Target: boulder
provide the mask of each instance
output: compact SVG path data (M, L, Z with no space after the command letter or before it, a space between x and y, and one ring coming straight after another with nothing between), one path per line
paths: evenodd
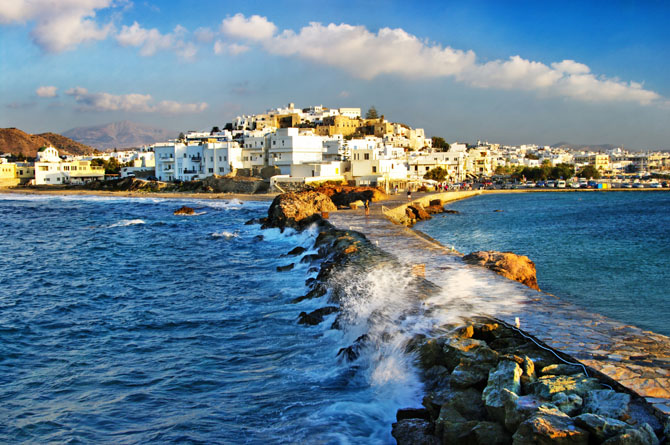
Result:
M466 263L483 266L490 269L503 276L509 279L517 281L531 288L539 291L536 275L536 269L534 264L528 257L517 255L511 252L483 251L476 251L464 256L463 259Z
M466 420L480 420L484 419L486 412L482 401L481 392L473 388L460 389L456 388L447 388L431 393L424 399L424 406L429 405L432 409L429 410L434 413L436 407L440 407L437 411L438 415L443 409L454 410L462 417ZM445 411L445 415L450 411Z
M293 256L300 255L306 251L306 249L305 248L301 246L297 246L286 254L286 256Z
M336 206L326 195L311 191L294 193L287 193L279 195L274 199L268 210L268 216L263 228L269 228L274 227L282 229L289 227L300 229L319 219L322 212L332 212L337 210Z
M513 437L513 445L520 445L551 444L562 445L588 445L589 441L589 432L576 426L571 418L556 408L541 407L538 412L528 419L521 423Z
M625 430L620 434L604 441L602 445L658 445L660 442L654 433L653 429L648 424L644 424L642 427L634 429L632 428Z
M323 321L325 316L337 312L340 308L333 306L328 306L326 307L320 308L309 313L303 312L299 313L299 319L298 324L317 325Z
M361 186L357 187L340 185L341 186L326 186L318 187L315 191L323 194L329 197L336 206L343 207L348 207L352 202L357 201L365 202L367 200L372 202L376 202L387 199L389 198L382 190L377 188Z
M409 419L422 419L430 422L430 414L428 410L424 408L405 408L403 409L399 409L396 414L396 420L399 421Z
M532 391L539 396L550 400L556 393L576 394L583 398L589 392L601 388L599 381L594 378L589 378L582 374L569 376L559 375L555 375L542 376L535 382L529 385Z
M293 269L295 264L291 263L286 265L281 266L277 266L276 269L278 272L289 271Z
M196 211L192 208L186 206L182 206L182 207L178 209L173 212L174 215L194 215Z
M451 407L445 406L440 411L439 417L435 420L435 435L441 438L443 444L452 444L461 443L461 437L469 433L471 429L475 427L479 422L475 420L468 420L461 415L458 411Z
M478 422L469 432L459 437L459 443L467 445L502 445L511 443L511 437L507 431L498 423L487 421Z
M432 434L433 426L430 422L422 419L404 419L392 424L392 436L395 438L398 445L440 445L440 440Z
M540 372L543 375L571 375L581 373L583 373L583 369L581 366L568 364L564 363L554 364L547 366L543 367Z
M603 390L595 390L588 393L585 398L584 405L584 412L591 413L616 419L625 420L630 417L628 413L630 401L630 395L607 389Z
M408 208L415 216L416 214L415 219L420 220L426 220L431 219L431 217L429 213L419 204L414 204L410 205L406 208L406 212Z
M501 423L505 422L505 404L511 393L518 395L521 389L520 382L520 378L523 372L521 368L516 362L507 360L501 360L497 367L491 370L489 374L487 385L482 394L482 399L489 415L493 419Z
M582 414L574 418L575 424L590 433L592 439L596 439L599 443L618 435L626 429L630 428L630 426L624 422L614 419L589 413Z
M458 365L453 370L451 374L451 384L456 387L463 388L471 387L479 384L479 383L487 381L492 362L482 362L476 359L462 358Z
M542 399L534 395L529 395L519 396L507 390L502 390L507 392L502 398L504 401L504 424L508 431L512 432L516 431L519 425L524 421L539 411L542 406L547 409L556 408L552 405L547 403Z
M583 404L583 398L576 394L555 393L551 400L553 404L557 406L560 410L570 416L573 416L581 411Z
M479 362L481 364L488 364L492 366L496 364L498 360L498 354L488 346L486 342L470 338L460 339L462 338L451 338L444 342L443 351L444 364L448 369L452 370L460 364L463 359Z

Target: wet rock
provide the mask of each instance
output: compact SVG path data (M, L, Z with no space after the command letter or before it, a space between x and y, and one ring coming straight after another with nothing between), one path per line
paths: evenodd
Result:
M567 395L572 394L576 394L582 397L591 391L601 388L600 382L596 379L587 377L582 374L569 376L559 375L555 375L542 376L535 382L530 385L533 392L543 398L550 399L557 393L562 392Z
M462 417L466 420L484 420L486 413L482 399L481 392L473 388L460 389L456 388L449 388L430 394L424 401L424 406L428 403L432 404L432 413L435 407L440 407L437 410L438 415L442 409L453 409Z
M645 423L642 427L635 429L628 429L623 431L620 435L610 438L603 442L603 445L658 445L660 442L649 425Z
M337 210L335 204L331 201L329 197L323 194L311 191L294 193L287 193L279 195L275 198L269 208L267 220L263 227L266 228L276 227L282 230L289 227L300 229L320 219L321 212L333 212Z
M444 357L444 364L448 369L453 370L463 359L467 359L478 362L482 364L487 363L493 366L498 360L498 356L497 352L493 350L483 341L470 338L463 339L455 338L450 338L445 342L443 347Z
M601 442L618 435L631 426L624 422L614 419L589 413L585 413L574 418L575 424L590 433L592 439L595 439L599 442Z
M429 411L424 408L405 408L403 409L399 409L396 414L396 420L399 421L409 419L422 419L427 421L431 420Z
M392 436L395 438L398 445L439 445L440 441L437 436L432 435L433 425L428 421L421 419L404 419L392 424Z
M295 256L303 254L306 250L305 248L301 246L297 246L286 254L286 256Z
M439 365L444 366L446 359L446 355L443 348L444 348L445 338L439 338L437 339L431 339L424 342L419 348L419 358L422 369L428 369L434 366Z
M547 366L543 367L540 372L543 375L571 375L581 373L583 373L583 367L576 365L572 365L564 363L554 364Z
M460 214L460 212L456 210L450 209L444 209L443 213L452 214Z
M264 240L264 236L262 235L257 235L252 239L257 242L262 241Z
M556 408L551 408L541 407L538 412L528 419L521 423L513 437L513 445L549 444L566 445L572 444L579 445L588 445L589 441L589 433L575 425L571 418Z
M349 361L353 361L359 357L360 351L365 344L368 339L368 334L363 334L356 339L353 344L346 348L342 348L338 351L337 355L342 357Z
M524 360L520 364L522 368L523 372L521 379L522 385L525 387L537 380L537 377L534 363L530 357L524 355L522 360Z
M470 324L469 325L461 326L454 329L451 333L452 336L463 339L472 338L474 334L474 326Z
M589 392L586 396L584 403L584 411L595 414L607 417L624 420L630 417L628 412L630 401L630 395L607 389L603 390L596 390Z
M463 260L467 263L486 267L505 277L519 282L533 289L538 290L535 265L528 257L517 255L511 252L483 251L476 251L464 256Z
M441 438L444 444L452 444L460 443L460 438L466 434L479 423L477 420L468 420L452 407L444 406L440 411L439 417L435 420L435 435Z
M286 265L281 266L277 266L276 269L278 272L289 271L293 269L295 264L291 263Z
M583 404L583 398L576 394L555 393L551 400L552 403L558 407L561 411L571 416L575 415L581 411Z
M462 358L459 364L454 369L451 374L451 384L456 387L463 388L471 387L487 381L490 369L493 364L492 362L482 362L476 359Z
M322 258L320 255L316 254L310 254L303 256L300 261L300 263L304 264L311 263L317 261Z
M442 207L443 203L441 199L434 199L429 201L429 206L433 207L438 206Z
M323 321L325 316L337 312L340 308L332 306L327 306L316 310L309 313L303 312L299 313L299 319L298 324L317 325Z
M444 210L441 204L439 205L431 205L427 206L424 208L425 212L431 215L437 214L444 213Z
M482 399L489 415L493 419L504 424L505 418L505 404L510 392L518 395L521 389L520 380L522 370L520 366L515 362L507 360L502 360L495 369L491 370L489 374L487 385L482 394Z
M409 210L415 215L413 219L422 220L427 220L431 219L431 217L429 213L419 204L412 204L407 207L406 210Z
M174 215L194 215L196 211L192 208L186 206L182 206L182 207L178 209L173 212Z
M459 443L466 445L496 445L511 444L511 436L500 424L488 421L482 421L477 423L470 431L460 437L459 438Z
M473 323L473 333L472 337L476 339L486 341L487 343L495 340L501 336L503 330L501 328L500 324L493 322L487 320L482 322L480 321ZM494 349L496 348L492 346Z
M501 398L504 400L504 424L508 431L512 432L516 431L520 424L539 411L540 407L553 408L542 399L534 395L530 395L520 396L507 390L503 390L504 394Z

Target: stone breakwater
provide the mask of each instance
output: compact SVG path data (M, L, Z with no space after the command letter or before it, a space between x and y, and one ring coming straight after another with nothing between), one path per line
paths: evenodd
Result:
M460 326L439 326L432 338L417 337L407 345L408 353L416 355L428 390L421 409L400 410L392 432L398 443L585 443L661 443L670 433L670 422L644 400L607 377L579 365L573 358L555 351L524 333L494 320L470 320ZM319 324L332 314L338 314L332 327L341 327L342 304L345 290L339 271L373 268L385 263L398 266L396 258L375 246L360 232L338 229L318 215L326 202L321 193L308 193L276 197L263 223L264 227L295 228L299 230L316 223L319 233L314 245L318 253L306 255L299 248L287 253L287 257L301 255L299 262L309 262L318 277L307 280L309 291L294 302L328 295L328 305L311 312L298 314L298 324ZM343 345L338 354L345 360L354 361L369 339L363 335L350 345ZM435 286L425 279L415 277L413 298L422 299L435 293Z
M606 377L599 377L570 357L552 350L518 330L491 319L477 318L458 326L441 326L449 332L434 338L416 338L407 348L417 353L427 390L422 409L399 410L392 434L399 444L586 444L657 444L668 435L670 424L663 422L645 400L627 391Z

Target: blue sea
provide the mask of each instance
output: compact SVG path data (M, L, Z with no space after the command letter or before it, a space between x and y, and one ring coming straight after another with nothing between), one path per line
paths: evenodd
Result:
M536 263L538 283L541 289L593 312L601 313L615 319L670 336L670 192L622 192L554 193L537 193L484 195L450 204L448 208L456 210L461 214L444 214L415 226L444 244L464 253L479 250L511 251L528 257Z
M244 222L267 214L268 202L0 195L0 443L342 443L395 443L390 433L397 408L420 405L423 390L411 357L402 349L412 329L402 333L397 328L407 322L406 305L394 292L395 304L389 305L389 286L400 290L403 275L380 269L357 281L343 302L342 330L331 329L335 313L318 326L298 325L298 313L327 306L326 297L294 304L290 301L306 292L305 280L316 275L311 265L284 255L298 245L311 251L316 233L268 230ZM366 332L371 339L359 359L347 363L338 352ZM196 208L195 216L175 216L172 212L184 204ZM295 269L278 273L277 266L295 262Z

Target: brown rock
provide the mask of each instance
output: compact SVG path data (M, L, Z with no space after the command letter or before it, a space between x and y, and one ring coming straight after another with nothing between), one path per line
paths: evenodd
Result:
M398 445L439 445L440 441L437 436L432 435L433 425L428 421L421 419L403 419L392 425L392 436L395 438Z
M348 207L352 203L356 201L360 201L363 203L367 200L375 202L387 199L388 197L381 189L370 187L357 187L340 185L342 186L323 186L316 189L315 191L323 194L329 197L336 206Z
M320 217L321 212L333 212L337 210L335 205L328 196L314 191L307 191L296 193L287 193L279 195L274 199L268 211L268 218L263 228L276 227L282 229L286 227L300 228L312 222Z
M196 211L192 208L185 206L183 206L175 211L174 210L174 215L193 215L195 212Z
M575 425L571 418L562 412L555 408L547 408L541 407L537 413L521 424L513 437L513 444L518 445L545 444L568 445L574 444L585 445L589 444L589 433Z
M536 275L536 269L534 264L527 256L520 256L510 252L484 251L477 251L464 256L463 260L467 263L486 267L507 278L514 280L526 285L531 288L539 291Z

